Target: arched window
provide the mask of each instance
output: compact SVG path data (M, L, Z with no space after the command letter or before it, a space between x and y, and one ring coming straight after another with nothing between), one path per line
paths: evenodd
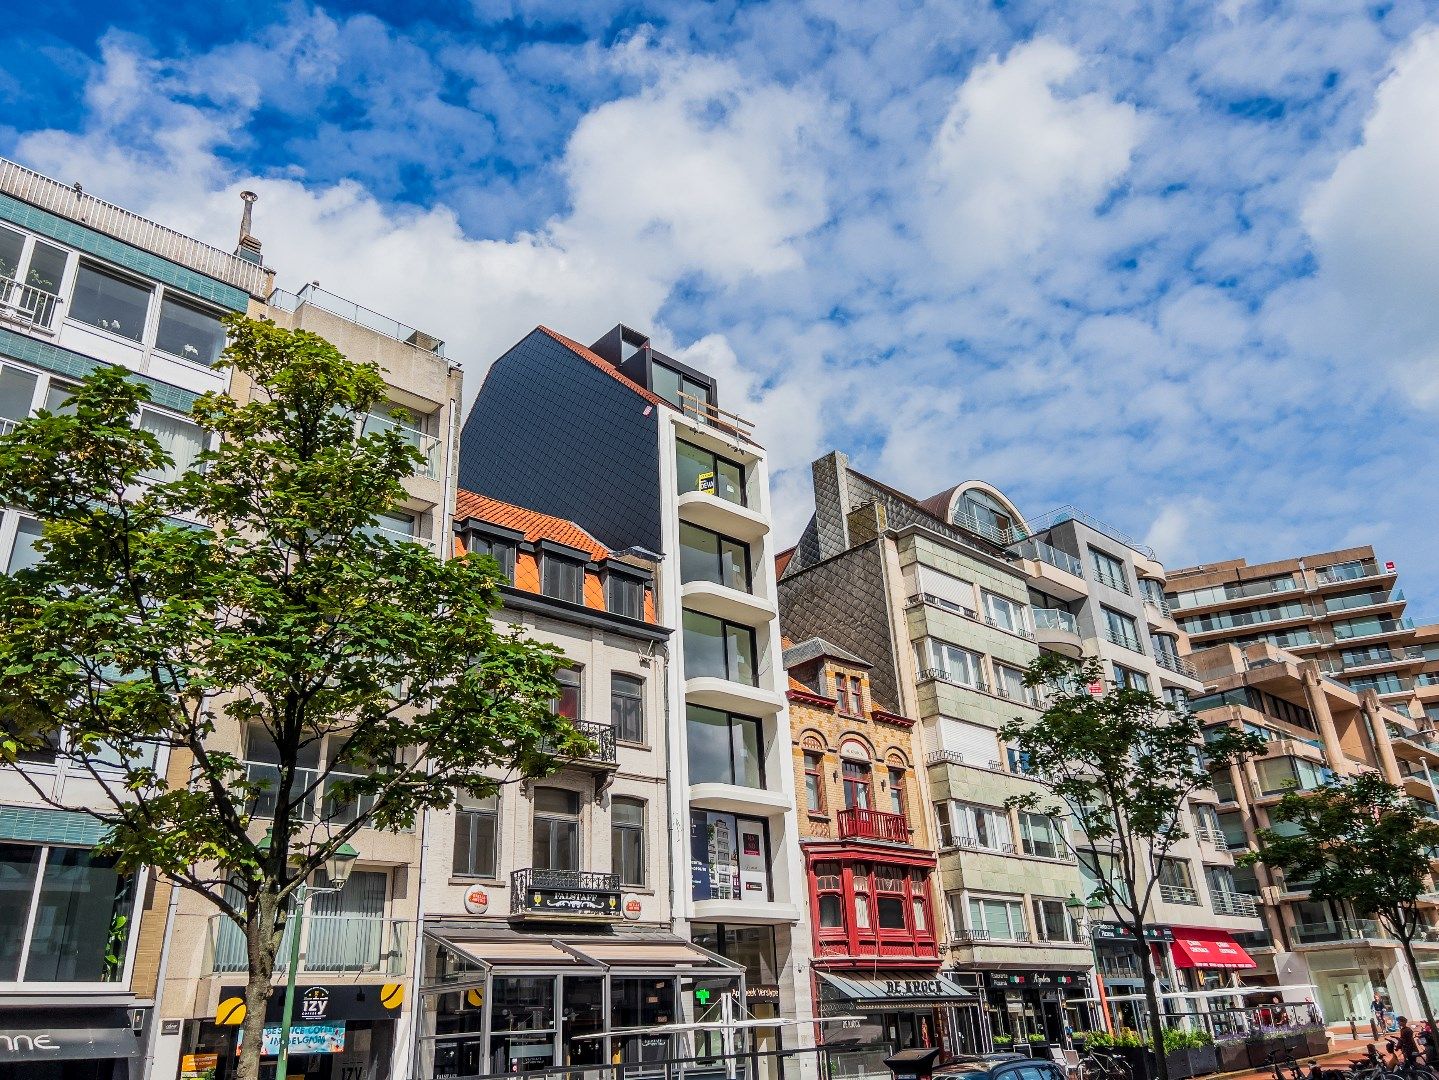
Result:
M823 774L823 750L817 739L809 737L804 740L803 747L804 778L806 809L812 813L822 813L826 810L825 789Z
M888 786L891 805L891 812L907 819L906 782L906 770L904 760L897 754L890 754L887 760Z
M872 807L872 771L867 748L856 740L851 739L841 745L842 770L845 807L849 809L868 809Z

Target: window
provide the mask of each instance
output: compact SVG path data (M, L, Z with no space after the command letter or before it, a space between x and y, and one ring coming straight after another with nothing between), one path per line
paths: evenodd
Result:
M767 902L771 899L769 852L767 826L763 820L729 813L712 811L692 811L690 843L694 857L691 861L692 898L696 900L710 899Z
M1010 540L1010 532L1013 522L1008 509L994 497L979 489L969 489L962 497L955 515L958 524L967 526L1000 544L1007 544Z
M646 884L645 869L645 807L641 800L617 797L611 801L611 838L613 870L622 885L641 886Z
M839 713L851 716L864 716L862 682L860 677L835 674L834 679Z
M367 535L377 539L383 539L398 543L415 542L417 521L414 515L402 513L381 513L376 515L376 523L361 530Z
M888 769L888 783L892 813L907 818L907 811L905 795L905 769L891 765Z
M1164 698L1173 711L1182 716L1189 715L1192 709L1188 693L1179 687L1162 687Z
M1136 620L1127 615L1107 607L1101 606L1105 624L1106 635L1109 641L1135 652L1142 652Z
M0 227L0 280L0 299L11 311L22 314L36 326L48 329L53 325L68 256L64 251L13 230ZM25 289L14 288L10 283L29 288Z
M823 754L817 751L805 751L803 755L806 805L808 811L814 813L823 813L825 809L823 770Z
M996 690L999 695L1012 700L1036 705L1038 700L1037 689L1024 685L1025 671L998 663L995 663Z
M942 640L929 638L927 650L921 653L921 664L928 669L923 675L978 689L986 689L981 673L980 654Z
M1046 941L1063 942L1078 942L1080 938L1077 927L1066 908L1063 900L1034 896L1033 901L1036 928L1041 938Z
M687 737L690 784L719 783L759 788L764 787L763 753L760 720L691 704L687 709Z
M681 581L686 583L694 581L706 581L746 593L751 592L750 555L748 546L718 533L682 522L679 531Z
M1167 604L1161 583L1151 578L1140 578L1139 582L1142 598L1146 601L1163 610L1167 608Z
M0 842L0 878L6 885L0 892L0 919L10 931L0 936L0 982L122 982L129 924L117 920L133 921L134 877L117 873L113 859L97 856L85 849L34 845Z
M1170 662L1166 665L1172 669L1179 656L1177 640L1173 635L1150 633L1151 646L1155 657L1163 663L1166 659Z
M453 874L461 876L495 877L498 873L497 844L499 816L499 800L496 794L483 799L464 803L457 809L453 857Z
M755 631L751 628L693 611L683 610L683 645L685 660L685 678L709 676L753 686L757 684Z
M1021 811L1020 816L1021 835L1024 851L1028 854L1045 858L1057 859L1065 857L1069 851L1060 828L1053 818L1045 815Z
M562 557L547 551L543 554L542 591L544 595L576 604L583 603L584 564L576 560Z
M1024 614L1024 606L1002 596L985 591L983 597L987 624L1016 634L1027 635L1028 629Z
M872 799L871 784L871 768L868 762L845 760L842 766L844 800L846 809L870 809Z
M842 675L835 675L834 680L834 692L837 712L846 715L852 715L848 697L848 682L846 677Z
M225 331L218 318L214 313L175 298L167 294L161 304L160 318L155 343L157 349L174 356L209 367L218 362L225 343Z
M2 365L0 369L0 433L9 432L13 423L27 418L31 412L39 379L39 375L8 365ZM4 294L0 293L0 302Z
M512 583L514 579L516 552L516 545L513 541L489 537L471 530L465 537L466 554L488 555L498 564L505 579Z
M574 668L563 668L556 672L555 677L561 689L554 703L553 710L558 715L572 721L581 720L582 694L581 670Z
M950 808L948 802L934 803L935 818L938 826L939 845L943 848L954 846L954 832L950 812Z
M968 903L968 928L974 935L994 940L1028 940L1028 935L1024 915L1024 906L1021 900L1015 899L987 898L970 896Z
M867 864L857 864L852 867L851 876L853 895L853 906L855 917L855 925L857 929L868 929L872 926L870 906L870 877Z
M640 620L644 619L644 584L642 580L609 571L606 575L605 587L607 611L631 619Z
M841 868L838 862L816 862L814 869L816 890L818 899L819 923L821 929L844 929Z
M903 930L907 928L906 917L909 907L906 889L908 882L908 873L906 869L881 865L874 868L876 920L879 930Z
M580 870L579 797L575 792L551 787L536 787L534 796L532 856L534 869Z
M142 407L139 418L139 428L152 434L172 460L170 466L161 466L145 474L150 479L163 482L175 480L193 467L200 454L206 447L207 438L203 429L191 421Z
M746 505L746 496L744 467L702 448L678 439L676 445L677 458L678 492L706 491L718 497L740 505Z
M143 340L152 290L125 278L82 261L78 269L73 295L68 311L69 317L137 342Z
M37 519L26 517L18 517L16 521L15 536L6 565L6 573L13 574L36 565L42 560L34 545L42 536L42 525Z
M1009 853L1014 850L1009 818L1003 811L975 804L955 802L953 806L955 833L955 841L958 846Z
M615 731L615 737L620 741L643 744L645 740L645 731L643 701L644 681L637 677L619 673L611 673L611 723Z
M679 408L683 408L693 403L683 402L680 395L683 394L702 403L709 403L709 388L706 384L695 381L679 371L652 360L650 369L651 389L655 394Z
M1147 675L1116 663L1112 665L1116 685L1121 688L1146 692L1150 692L1150 685Z
M1096 579L1103 584L1128 594L1131 592L1123 562L1100 550L1090 547L1092 566Z

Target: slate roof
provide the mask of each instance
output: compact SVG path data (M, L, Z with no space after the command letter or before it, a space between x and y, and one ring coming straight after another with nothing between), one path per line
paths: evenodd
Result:
M782 662L787 669L801 665L822 657L838 660L846 664L868 668L873 665L848 651L818 636L807 639L783 651Z
M674 409L672 404L623 374L603 358L589 348L541 324L538 329L595 366L652 404Z

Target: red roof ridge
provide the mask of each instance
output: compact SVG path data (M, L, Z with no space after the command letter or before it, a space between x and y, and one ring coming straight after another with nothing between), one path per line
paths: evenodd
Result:
M674 408L670 403L622 373L602 357L589 348L544 325L539 325L537 329L564 345L577 355L588 361L653 404Z
M506 528L514 529L523 533L528 542L545 539L588 552L594 561L600 561L610 554L608 549L579 525L567 519L501 501L459 488L457 492L455 517L457 521L474 518Z

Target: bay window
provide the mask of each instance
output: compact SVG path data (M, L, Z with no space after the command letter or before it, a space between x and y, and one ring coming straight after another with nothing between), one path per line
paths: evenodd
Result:
M683 610L683 642L686 678L713 677L752 686L758 685L756 661L756 635L752 628L690 610Z
M687 740L690 784L717 783L758 788L765 787L761 722L757 719L691 704L687 709Z
M844 925L842 889L842 879L839 862L820 862L815 864L814 869L818 905L819 925L821 929L842 929Z
M1006 853L1012 853L1014 848L1009 818L1004 811L976 804L953 802L955 843L959 846Z

